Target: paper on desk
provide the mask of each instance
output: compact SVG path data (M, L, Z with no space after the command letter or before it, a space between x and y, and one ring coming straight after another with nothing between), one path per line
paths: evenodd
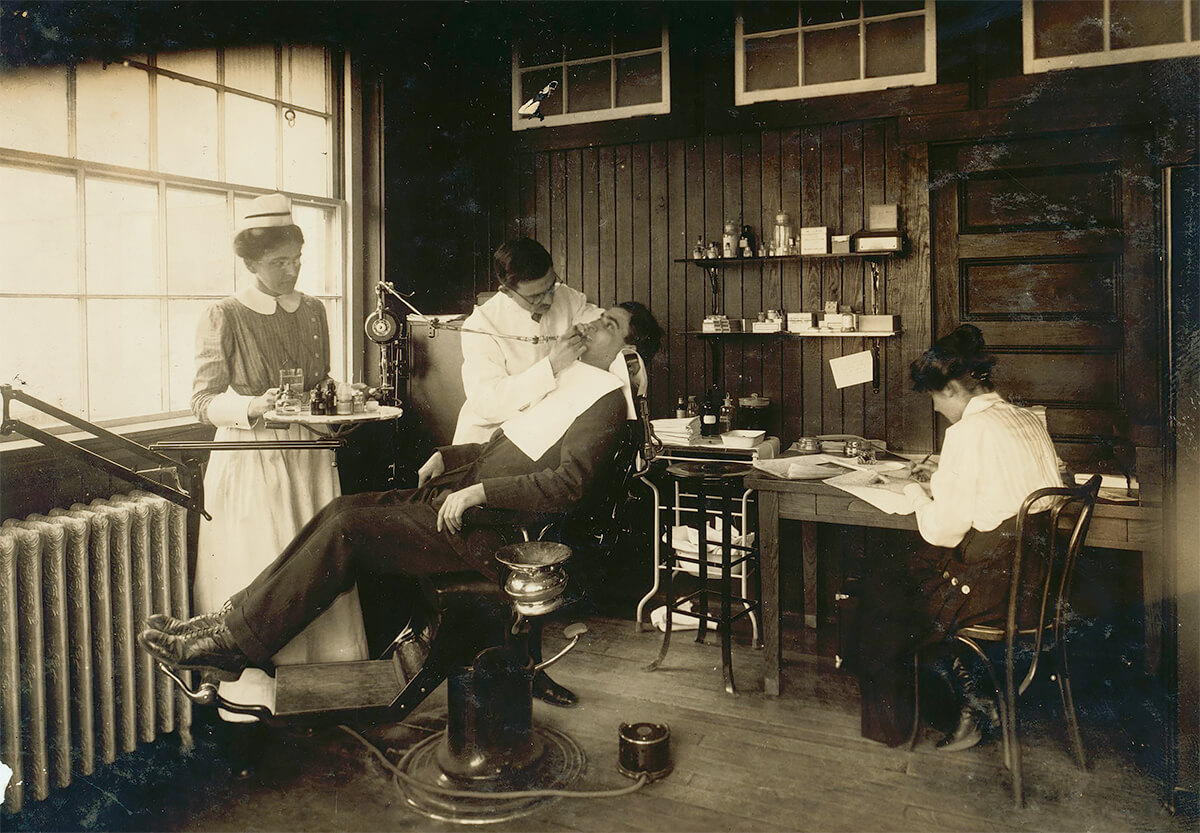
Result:
M796 480L822 480L847 471L866 471L881 472L904 468L906 464L893 461L878 462L873 464L863 464L852 458L847 458L841 455L823 454L804 455L753 461L754 467L778 477Z
M905 478L882 478L888 481L886 485L878 482L881 477L876 471L866 470L858 470L824 480L823 482L847 492L881 510L890 514L910 514L914 512L913 500L902 492L904 488L909 482L916 482Z
M836 387L840 389L873 381L874 377L874 367L872 354L869 350L831 359L829 363L834 379Z

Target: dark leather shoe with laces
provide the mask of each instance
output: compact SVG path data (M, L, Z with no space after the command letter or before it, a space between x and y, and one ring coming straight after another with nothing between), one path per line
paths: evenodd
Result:
M152 655L167 664L180 669L209 671L220 680L233 680L238 678L247 665L247 658L237 645L222 619L218 624L205 628L192 629L180 634L174 634L152 629L143 630L138 637L139 644Z
M577 695L565 687L555 682L543 671L537 671L534 676L532 684L532 693L534 697L551 705L562 707L570 707L576 705L578 701Z
M193 630L206 629L223 623L224 610L196 615L186 620L181 620L165 613L153 614L147 618L145 625L147 629L159 631L172 635L181 635Z
M937 751L950 752L962 751L973 747L981 742L983 734L974 710L968 706L961 709L958 724L955 729L942 738L937 744Z

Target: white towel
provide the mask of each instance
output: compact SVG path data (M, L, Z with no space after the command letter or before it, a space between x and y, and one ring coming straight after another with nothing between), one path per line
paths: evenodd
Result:
M505 434L530 460L537 460L564 435L576 418L607 393L622 387L622 381L614 374L590 365L577 361L559 374L555 390L517 416L501 424Z

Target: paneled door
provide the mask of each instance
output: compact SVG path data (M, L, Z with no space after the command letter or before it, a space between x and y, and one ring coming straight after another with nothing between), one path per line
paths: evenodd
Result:
M1156 176L1138 136L1109 130L934 147L931 160L931 210L933 217L933 290L935 301L934 335L940 337L964 321L978 326L999 360L994 376L998 391L1022 403L1046 405L1049 427L1064 461L1088 463L1132 452L1128 444L1158 445L1157 344L1160 312L1155 223Z

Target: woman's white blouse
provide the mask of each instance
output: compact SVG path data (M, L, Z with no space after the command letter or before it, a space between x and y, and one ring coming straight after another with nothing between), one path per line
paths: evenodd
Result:
M1052 441L1041 420L1033 411L1008 403L995 393L977 395L968 403L960 420L947 428L938 467L930 479L931 499L917 483L904 490L913 498L916 517L921 536L931 544L947 547L957 546L970 528L989 532L1017 513L1024 499L1034 490L1062 485L1057 456Z

